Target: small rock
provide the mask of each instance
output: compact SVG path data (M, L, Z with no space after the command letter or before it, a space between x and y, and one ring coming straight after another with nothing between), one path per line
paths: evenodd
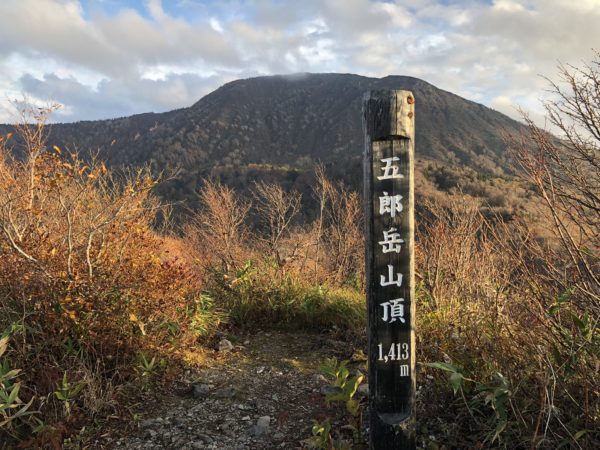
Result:
M146 429L151 427L154 426L155 422L155 420L153 419L147 419L140 422L140 428L142 429Z
M225 387L215 391L213 395L214 395L215 398L225 399L232 398L236 395L236 389L232 387Z
M321 384L326 383L329 381L321 374L315 374L313 378L316 383Z
M211 389L211 386L207 384L193 384L192 387L192 394L195 399L203 399L207 397Z
M320 392L323 395L329 395L341 393L343 392L341 388L337 386L326 385L321 387Z
M250 340L246 340L242 343L245 345L249 345L250 344Z
M157 432L155 430L151 429L146 429L144 433L144 437L147 439L153 439L157 434Z
M252 431L254 436L261 436L267 433L268 433L271 419L270 416L261 416L257 421L256 425L254 426Z
M226 339L222 339L218 344L218 351L224 353L229 352L233 349L233 345L230 341Z
M235 431L234 426L235 428L235 423L230 421L225 421L220 427L220 428L226 435L231 436L235 435Z
M359 386L357 390L357 394L362 397L368 397L369 393L369 388L368 384L364 383Z
M284 439L285 437L284 433L278 432L273 435L273 439L276 441L280 441Z
M215 440L212 437L206 434L200 434L198 435L198 439L199 439L205 443L211 443Z

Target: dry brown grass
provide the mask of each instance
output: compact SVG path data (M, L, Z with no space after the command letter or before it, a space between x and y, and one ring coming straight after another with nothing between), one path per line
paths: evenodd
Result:
M166 353L172 337L183 337L190 320L184 313L197 294L198 287L186 266L165 257L161 240L152 229L160 205L149 192L157 182L146 170L113 174L101 163L92 158L84 160L59 148L46 149L43 138L44 114L36 114L37 123L20 125L16 130L21 134L0 142L0 329L11 334L10 366L22 369L22 398L37 398L33 406L41 409L43 419L54 426L54 430L59 434L80 423L82 416L104 410L115 402L113 386L133 378L132 364L139 352ZM65 409L54 394L66 373L69 384L85 383L82 393L72 400L73 407ZM25 147L25 160L14 159L6 147L14 142ZM175 333L168 325L174 323L179 327Z
M441 361L453 365L461 374L460 396L454 397L449 390L434 390L438 396L423 400L430 405L445 404L444 408L433 407L425 414L441 417L455 425L445 429L447 443L469 447L479 442L492 447L528 445L532 448L555 448L562 443L569 443L578 448L595 448L599 438L591 430L597 429L600 406L597 375L600 362L597 339L593 330L593 309L583 313L579 306L572 305L569 296L550 275L558 263L568 268L568 257L557 243L542 245L525 221L503 222L501 218L487 219L480 211L480 204L470 196L452 196L443 204L429 201L420 221L417 248L417 265L419 273L418 310L419 359L423 362ZM502 401L494 406L494 399Z

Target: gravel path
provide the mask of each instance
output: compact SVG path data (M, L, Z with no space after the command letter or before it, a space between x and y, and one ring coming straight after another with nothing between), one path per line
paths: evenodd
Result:
M138 419L125 427L127 431L124 438L122 433L105 433L98 443L98 448L135 450L168 449L188 450L195 449L249 449L304 448L302 441L310 436L313 420L332 416L343 424L341 408L327 407L321 390L328 383L319 373L319 365L328 356L349 357L352 351L345 342L328 339L320 335L296 333L273 333L257 334L239 339L240 343L230 347L227 342L221 342L221 351L215 351L202 369L188 370L179 376L169 394L160 394L160 400L149 399L145 408L139 408Z

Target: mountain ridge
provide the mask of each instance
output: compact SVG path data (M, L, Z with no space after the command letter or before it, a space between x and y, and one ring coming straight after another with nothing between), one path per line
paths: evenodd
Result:
M170 198L178 199L192 196L203 178L210 176L222 178L230 184L245 187L248 181L265 176L286 180L292 186L299 174L312 168L318 160L329 167L334 175L354 183L359 178L363 145L362 116L362 98L366 91L384 89L401 89L413 91L416 102L416 158L453 166L468 166L483 174L500 175L511 172L506 143L502 139L503 132L518 133L525 129L524 125L494 110L441 89L421 79L399 75L376 78L350 74L329 73L323 74L302 73L248 78L229 82L187 107L161 113L144 113L121 118L60 124L51 124L48 144L83 152L99 150L100 157L113 165L150 165L155 172L180 170L178 177L162 194Z

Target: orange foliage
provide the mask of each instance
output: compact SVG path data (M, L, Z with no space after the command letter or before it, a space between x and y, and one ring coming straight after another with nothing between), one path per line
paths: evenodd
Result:
M19 125L17 138L2 139L0 148L0 331L14 324L22 324L22 339L15 339L12 355L14 366L23 368L29 386L38 395L50 395L65 371L70 370L76 378L84 375L73 363L66 363L70 356L64 349L67 344L101 367L108 377L129 372L123 369L141 349L165 348L168 338L184 336L187 324L186 309L197 293L197 286L186 264L164 253L162 239L151 229L156 213L161 207L150 192L157 182L146 170L114 174L93 158L86 160L57 147L46 149L42 138L44 125L43 120L35 125ZM24 146L27 153L23 161L11 157L7 147L11 143Z

